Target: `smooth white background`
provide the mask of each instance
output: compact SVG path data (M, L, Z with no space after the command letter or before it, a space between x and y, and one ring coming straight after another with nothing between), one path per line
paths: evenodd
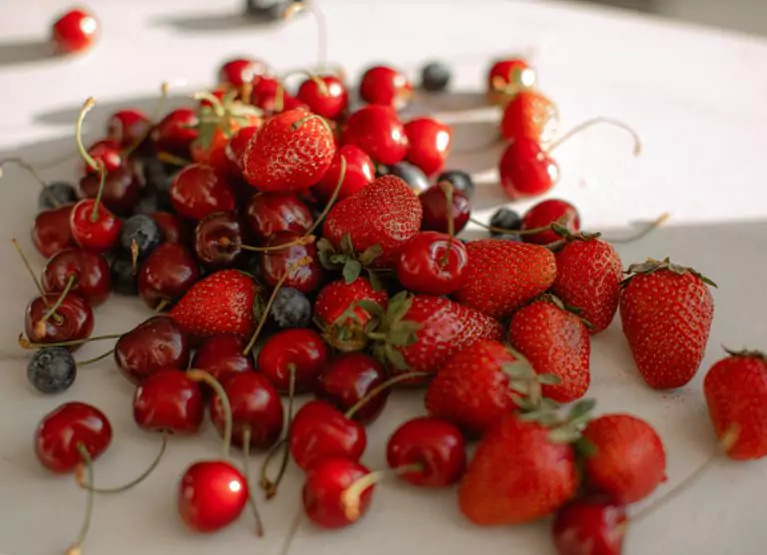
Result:
M668 452L668 482L656 492L658 497L696 469L716 449L699 386L705 370L722 355L721 346L767 348L767 298L764 294L767 201L763 171L767 120L767 41L605 10L526 1L325 0L331 59L344 65L352 78L373 61L389 61L413 75L425 60L437 57L450 62L456 73L455 94L414 107L415 111L435 110L456 124L457 149L490 139L498 113L482 107L480 90L489 58L520 51L528 53L538 67L541 87L560 105L563 129L598 114L620 118L635 126L644 139L644 155L634 160L628 136L609 128L591 130L556 152L564 177L552 194L573 201L580 209L585 227L616 236L666 210L673 215L669 225L641 242L619 249L625 263L669 255L680 263L695 266L718 282L716 314L707 355L696 381L679 391L661 393L649 390L637 376L618 323L593 340L591 397L599 399L599 411L629 411L650 421L661 434ZM283 26L264 28L241 23L238 2L186 0L91 1L103 25L102 42L87 56L69 59L37 59L59 2L5 2L0 12L0 149L2 156L19 155L32 162L44 162L74 151L72 133L77 109L90 94L100 103L86 124L88 140L99 138L107 115L119 105L139 105L150 111L162 80L186 83L176 95L210 86L221 60L242 53L264 58L280 71L314 64L316 28L308 16ZM47 475L33 458L32 433L41 416L66 400L85 400L105 410L115 429L114 443L96 465L99 484L120 484L141 471L154 455L160 441L135 429L130 410L131 389L109 360L82 371L75 385L63 395L44 398L25 382L25 356L15 344L26 304L36 292L9 243L18 236L39 270L45 263L30 245L28 231L36 211L37 184L21 171L9 169L0 182L0 258L3 262L0 298L0 551L11 555L60 554L78 531L84 498L71 479ZM175 510L177 480L189 462L217 455L218 438L209 428L200 438L173 439L166 458L151 479L127 494L99 498L86 553L93 555L219 553L276 555L297 507L301 474L291 467L277 500L261 504L267 528L267 539L255 539L249 514L218 536L193 536L180 525ZM479 529L468 524L458 512L453 491L423 492L393 482L379 487L367 518L344 532L327 534L303 524L291 552L297 555L325 555L358 552L374 555L552 554L547 522L513 528ZM763 504L767 491L767 463L736 464L722 460L692 489L628 532L626 554L758 555L767 541ZM369 448L363 460L372 468L383 467L385 440L398 423L423 411L420 393L396 393L382 418L369 428ZM477 217L487 217L504 199L495 181L499 149L482 153L453 156L450 166L469 168L478 178ZM96 333L121 332L149 315L141 303L114 298L96 312ZM74 176L75 160L43 173L49 179ZM102 353L103 344L81 350L78 359Z

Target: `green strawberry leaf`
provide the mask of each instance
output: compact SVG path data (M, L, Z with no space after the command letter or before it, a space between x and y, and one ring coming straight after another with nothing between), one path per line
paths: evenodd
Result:
M409 369L409 366L405 360L404 356L399 350L395 349L393 345L388 343L384 346L386 357L397 370L404 371Z
M562 381L560 377L553 374L542 374L537 376L537 381L542 385L550 385L552 386L559 385Z
M596 405L596 401L592 399L587 399L578 402L572 406L568 414L567 420L571 426L581 426L587 423L592 417L591 413Z
M379 292L383 291L384 287L383 283L378 273L372 270L368 269L368 276L374 291Z
M390 299L386 315L390 325L394 325L394 323L399 322L409 310L412 305L412 297L409 297L408 291L402 291Z
M417 332L420 328L420 325L414 322L406 321L400 321L397 325L392 327L389 331L386 337L387 343L399 346L408 346L414 344L417 340Z
M534 379L536 375L531 365L525 362L520 361L512 363L506 363L501 366L502 371L510 378L514 380L527 380L529 381Z
M349 284L355 281L359 276L362 270L362 266L359 261L352 259L348 259L345 263L343 269L343 276L346 283Z
M379 316L383 316L383 310L381 306L377 303L369 299L361 299L363 300L357 301L356 305L372 315Z
M368 248L360 255L359 259L362 264L366 266L370 265L374 260L382 255L383 249L379 243Z
M593 442L588 439L584 437L581 437L574 442L574 447L577 453L578 453L584 457L589 458L595 456L598 452L598 448Z
M548 436L549 440L554 443L573 443L581 438L580 432L567 427L561 427L557 428L554 428L549 431Z
M353 257L354 253L354 247L349 233L345 233L342 238L339 245L342 252Z

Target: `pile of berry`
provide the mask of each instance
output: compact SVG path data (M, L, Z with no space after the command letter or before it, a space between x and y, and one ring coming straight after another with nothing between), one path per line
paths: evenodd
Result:
M77 121L77 143L85 164L78 188L65 183L44 184L31 237L48 261L39 282L40 294L28 304L20 346L35 351L28 365L28 379L37 390L52 395L73 386L79 365L72 355L87 341L118 339L107 355L135 386L134 420L141 429L168 435L198 433L207 413L224 440L222 457L191 464L180 480L177 509L189 529L208 533L227 527L250 505L258 522L256 483L228 457L230 448L269 451L259 483L267 498L274 496L289 459L307 473L301 502L307 518L322 528L344 528L362 517L371 503L376 482L391 474L417 487L444 488L458 484L457 503L468 520L480 526L518 524L556 514L552 537L559 554L620 554L628 521L625 506L648 497L665 478L666 456L661 440L649 424L627 413L591 417L592 401L583 399L590 386L590 337L608 328L617 312L639 373L653 389L679 388L690 382L701 365L713 316L712 283L693 269L654 259L625 268L612 244L597 234L581 232L577 210L562 200L545 200L521 216L505 207L492 216L489 238L465 241L457 237L471 219L473 184L469 174L444 168L452 140L450 127L428 116L402 123L399 112L414 94L437 94L446 89L451 74L441 63L425 66L419 91L399 71L383 65L369 69L359 82L360 107L354 110L343 74L310 73L294 92L263 63L239 58L222 65L218 88L196 95L197 107L177 109L154 121L135 109L120 110L109 119L105 138L86 148L81 141L82 122L94 100L88 99ZM522 59L495 62L487 78L487 99L504 109L499 132L507 143L499 165L502 186L512 200L542 194L555 185L557 169L550 152L572 133L554 137L557 109L535 86L535 71ZM711 369L703 384L713 423L725 453L735 460L767 457L767 363L760 352L734 352ZM90 501L102 491L93 482L93 462L110 446L110 422L97 407L70 401L44 416L35 433L36 456L53 473L75 472ZM425 388L425 416L403 422L387 442L388 470L372 472L359 462L366 448L366 425L379 417L394 386ZM138 296L157 314L120 336L92 337L95 309L112 293ZM294 395L316 394L293 415ZM274 458L283 458L277 476L270 476ZM86 532L80 534L69 553L78 553ZM478 441L473 457L467 458L468 441ZM148 477L156 462L125 489Z

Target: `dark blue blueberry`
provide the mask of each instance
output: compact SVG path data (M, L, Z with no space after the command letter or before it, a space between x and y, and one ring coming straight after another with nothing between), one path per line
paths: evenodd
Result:
M170 189L174 178L180 167L162 162L156 158L147 158L143 164L143 174L146 188L152 191L168 193Z
M143 261L163 240L162 232L156 222L150 217L144 214L138 214L129 218L125 221L121 230L119 239L120 245L124 252L132 254L132 249L136 248L138 252L137 260Z
M37 351L28 362L27 375L29 381L35 389L46 394L52 394L65 391L73 384L76 378L77 370L75 360L69 351L62 347L46 347Z
M424 90L428 92L439 92L444 91L447 87L451 78L451 73L449 67L445 64L441 62L431 62L424 66L421 71L421 85Z
M497 210L490 219L490 226L503 229L510 231L517 231L521 229L522 225L522 220L519 214L515 211L508 208L502 207ZM495 231L490 231L491 236L500 236L505 234Z
M112 289L115 293L126 296L136 296L138 293L138 287L137 278L138 268L135 269L135 274L133 265L129 255L122 254L115 257L110 264Z
M44 187L39 194L38 205L41 210L47 210L71 203L77 202L78 198L77 192L74 186L69 183L63 182L52 182Z
M407 162L400 162L398 163L387 167L387 169L389 174L399 177L408 183L408 184L416 193L420 193L429 188L431 184L426 176L421 169L414 165Z
M133 209L134 214L143 214L150 215L155 212L173 211L169 196L167 193L156 191L146 189L143 195L137 202Z
M300 328L307 327L311 323L312 311L311 303L301 292L294 288L287 287L279 290L272 305L271 314L277 324L282 328Z
M451 183L454 188L462 191L467 198L471 199L475 191L475 187L472 178L468 173L458 170L450 170L444 172L439 175L436 181L437 183L444 181Z

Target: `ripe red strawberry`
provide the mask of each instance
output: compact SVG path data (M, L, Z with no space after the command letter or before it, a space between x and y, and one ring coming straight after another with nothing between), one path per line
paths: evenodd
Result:
M719 361L712 366L705 378L703 386L710 416L716 432L728 456L733 459L740 460L759 459L767 456L767 359L763 353L756 351L733 352L729 351L730 356Z
M565 305L578 308L580 316L592 326L588 330L593 334L605 330L613 320L618 308L621 289L620 283L623 277L622 262L616 250L608 243L598 238L598 234L582 234L567 236L565 245L555 253L557 274L552 290L562 301Z
M653 428L643 420L627 414L608 414L592 420L583 432L583 437L589 441L596 450L585 462L585 476L591 485L623 504L636 502L650 495L658 485L666 480L666 454L661 440Z
M335 150L334 136L326 121L302 108L296 108L271 117L265 121L249 143L242 160L243 175L250 184L264 192L278 192L301 191L308 189L319 181L330 166Z
M511 98L504 109L500 129L503 138L510 141L520 138L528 138L540 143L547 143L553 140L559 117L558 109L552 101L540 92L530 89L526 89L519 92Z
M514 314L509 325L509 341L532 365L537 374L553 374L561 379L558 384L543 386L543 395L559 402L570 402L584 396L590 384L590 340L587 327L578 316L564 308L559 300L552 296L547 295L522 308Z
M254 330L255 313L260 302L259 287L251 277L237 270L225 270L213 273L194 285L170 311L169 316L174 319L184 332L197 339L222 334L235 334L245 338Z
M325 254L323 258L323 264L344 264L351 260L359 262L351 265L354 270L345 269L346 281L353 281L362 266L370 265L377 268L392 267L401 246L420 231L422 216L422 206L417 196L404 180L396 176L388 175L377 179L361 190L333 206L323 224L323 238L327 241L321 241L318 245Z
M557 270L553 253L547 248L533 244L522 243L501 239L485 239L466 243L468 263L464 271L465 279L463 284L453 296L458 302L497 318L505 317L525 303L549 289L555 280Z
M650 259L646 263L630 266L628 270L630 276L624 281L620 304L620 312L623 330L640 374L651 387L657 389L670 389L684 386L695 376L704 355L714 311L713 298L707 285L716 285L694 270L676 265L666 259L662 262Z
M362 349L368 343L364 331L373 316L359 305L359 301L368 301L378 304L384 311L388 304L388 293L384 290L376 291L369 279L360 276L350 283L342 279L332 282L324 287L318 294L314 306L314 317L323 330L323 336L330 345L342 351L348 352Z
M462 349L482 339L501 340L502 328L497 321L483 314L442 297L423 295L410 296L404 291L391 299L385 313L380 315L381 320L379 328L369 335L378 341L374 350L379 359L387 363L398 373L406 371L436 373L446 360ZM365 309L374 309L366 304Z

